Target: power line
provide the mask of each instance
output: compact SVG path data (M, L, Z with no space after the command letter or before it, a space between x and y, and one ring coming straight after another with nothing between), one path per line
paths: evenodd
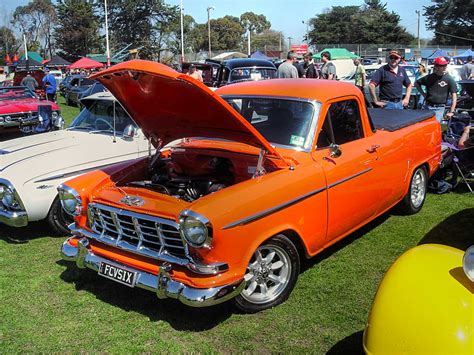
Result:
M436 31L435 32L436 34L440 34L442 35L451 37L465 40L474 42L474 39L452 35L449 34Z

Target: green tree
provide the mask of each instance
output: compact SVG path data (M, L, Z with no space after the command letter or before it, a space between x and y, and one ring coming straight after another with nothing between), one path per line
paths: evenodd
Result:
M12 30L6 26L1 26L3 27L0 27L0 58L1 62L4 63L4 58L5 58L7 54L11 55L15 53L20 45L18 44L14 34Z
M268 30L271 28L271 24L264 15L261 14L259 15L252 12L246 12L240 16L240 23L246 33L248 29L253 34L259 34L266 30Z
M274 49L279 47L280 41L281 32L269 29L262 32L262 33L251 36L251 47L252 51L260 50L263 51L267 48L270 49L270 48Z
M54 36L57 46L60 51L60 55L69 60L73 61L89 53L99 53L103 51L102 43L99 31L100 26L99 17L94 10L94 4L92 0L58 0L57 7L58 24Z
M452 45L473 45L474 41L474 0L432 0L433 5L424 7L424 15L427 19L427 28L435 32L435 37L433 42L437 44Z

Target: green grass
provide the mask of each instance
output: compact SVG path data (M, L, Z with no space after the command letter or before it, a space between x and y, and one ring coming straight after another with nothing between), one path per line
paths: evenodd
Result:
M473 243L472 232L474 228L474 199L472 195L451 193L444 195L429 195L422 211L418 215L406 216L386 214L306 263L293 292L287 302L273 309L253 315L240 314L230 303L204 309L189 308L173 300L159 300L152 293L138 289L131 289L100 277L90 270L78 270L74 264L60 260L59 249L65 238L52 238L43 223L35 223L21 230L0 226L0 347L4 353L37 352L202 352L210 353L263 352L357 353L361 351L362 333L371 303L380 280L394 260L405 251L421 243L442 243L465 249Z
M68 127L74 118L78 115L80 109L74 106L69 106L65 104L65 99L61 96L58 93L57 98L57 102L61 108L61 113L63 117L65 120L65 127Z

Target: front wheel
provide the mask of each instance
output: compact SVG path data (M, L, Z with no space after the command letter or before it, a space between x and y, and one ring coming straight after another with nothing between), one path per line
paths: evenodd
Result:
M55 200L54 200L50 210L47 217L47 221L50 227L56 235L61 235L61 236L70 234L70 231L68 227L69 224L73 223L73 217L66 213L62 207L58 196L56 196Z
M403 200L401 201L400 206L401 212L408 215L416 213L420 211L424 203L426 197L427 187L427 183L428 179L426 170L423 166L417 168L414 172L411 179L409 188L407 193Z
M300 261L297 249L291 240L284 235L280 234L272 238L257 248L248 265L246 273L244 277L246 285L243 291L235 298L235 302L238 308L247 313L255 313L275 306L285 301L289 296L298 278L300 266Z

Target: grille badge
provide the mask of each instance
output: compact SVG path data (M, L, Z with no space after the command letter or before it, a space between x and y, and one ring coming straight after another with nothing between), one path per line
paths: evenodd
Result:
M120 202L129 206L137 206L135 207L141 206L144 204L144 200L140 197L136 196L127 195L121 199Z

